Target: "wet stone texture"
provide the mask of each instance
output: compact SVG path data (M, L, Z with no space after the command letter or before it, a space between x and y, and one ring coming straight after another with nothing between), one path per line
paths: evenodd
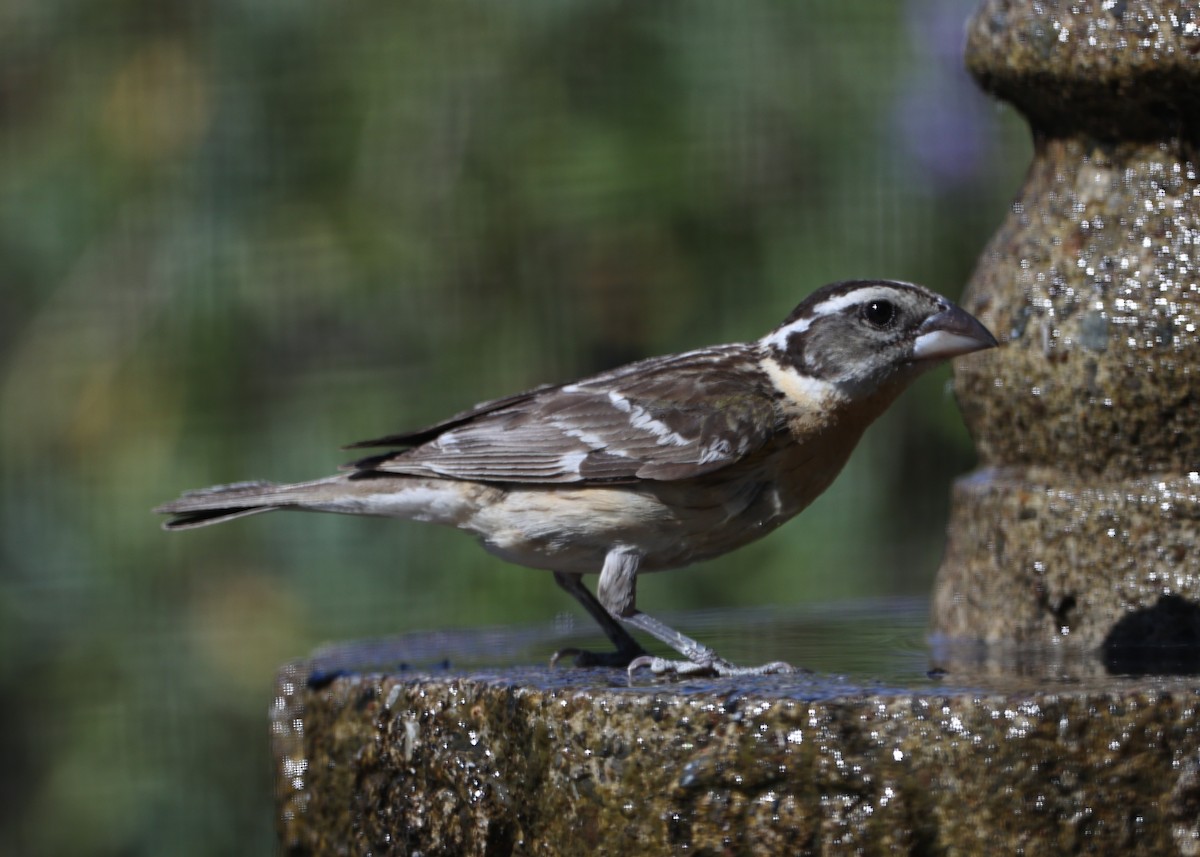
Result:
M978 446L983 468L956 485L947 553L936 587L932 626L940 634L988 640L1044 641L1066 635L1088 646L1168 641L1181 645L1200 640L1200 316L1200 6L1176 2L1047 2L987 0L968 26L967 65L985 89L1012 103L1030 119L1035 141L1035 160L1007 218L983 254L963 302L1003 340L1002 348L957 361L955 384L961 407ZM1143 641L1131 632L1140 626L1152 635Z
M1196 680L1120 680L1033 694L1014 689L849 690L810 678L629 688L617 670L456 675L348 673L310 688L301 664L283 672L273 720L284 854L560 855L731 854L1200 854L1200 694Z

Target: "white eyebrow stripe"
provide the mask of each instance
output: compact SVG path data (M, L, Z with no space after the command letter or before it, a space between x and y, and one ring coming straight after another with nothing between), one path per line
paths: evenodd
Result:
M896 295L896 289L889 286L866 286L849 291L844 294L829 298L813 306L813 317L819 317L839 312L849 307L873 298L886 299L894 299Z
M760 341L762 345L786 350L790 336L805 332L811 325L815 319L837 313L862 302L873 298L886 299L894 299L897 289L884 285L864 286L824 300L814 306L810 314L781 327L763 337Z

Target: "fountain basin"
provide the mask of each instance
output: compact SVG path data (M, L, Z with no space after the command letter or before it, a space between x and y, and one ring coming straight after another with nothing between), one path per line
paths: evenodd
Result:
M622 670L476 666L419 663L446 646L444 634L326 650L282 670L272 720L278 784L280 836L285 854L458 854L837 853L857 851L905 853L1069 853L1076 851L1200 854L1200 680L1189 676L1113 676L1097 651L1067 644L1008 658L980 648L934 648L931 672L873 681L836 672L718 680L629 680ZM571 641L538 630L482 633L475 640L492 652ZM760 612L726 614L726 627L762 628ZM470 648L472 634L453 635L459 655Z

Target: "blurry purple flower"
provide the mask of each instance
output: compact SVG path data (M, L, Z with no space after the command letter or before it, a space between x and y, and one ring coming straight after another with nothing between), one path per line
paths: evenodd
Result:
M930 181L948 189L975 179L984 168L993 127L987 100L974 85L964 67L962 56L966 20L973 8L973 3L941 0L907 0L906 15L916 61L908 79L900 83L892 118L896 136L904 153Z

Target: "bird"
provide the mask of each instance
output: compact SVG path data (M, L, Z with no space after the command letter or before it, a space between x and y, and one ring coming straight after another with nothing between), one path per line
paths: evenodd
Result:
M999 345L992 333L964 309L923 286L900 281L859 279L831 283L813 291L773 330L755 341L712 346L639 361L568 383L550 384L479 404L424 428L351 444L343 448L384 450L344 465L336 475L298 483L241 482L185 492L154 511L171 516L162 526L168 530L186 530L276 510L300 510L391 517L447 525L474 535L488 551L512 563L552 572L556 584L579 601L615 647L606 653L568 647L555 653L552 663L568 657L578 666L644 668L655 674L726 676L791 672L785 661L741 667L636 607L637 576L682 567L724 554L763 537L802 511L834 481L865 430L920 373L948 359ZM678 659L650 655L630 631L645 633L677 652ZM599 573L594 595L582 576Z

